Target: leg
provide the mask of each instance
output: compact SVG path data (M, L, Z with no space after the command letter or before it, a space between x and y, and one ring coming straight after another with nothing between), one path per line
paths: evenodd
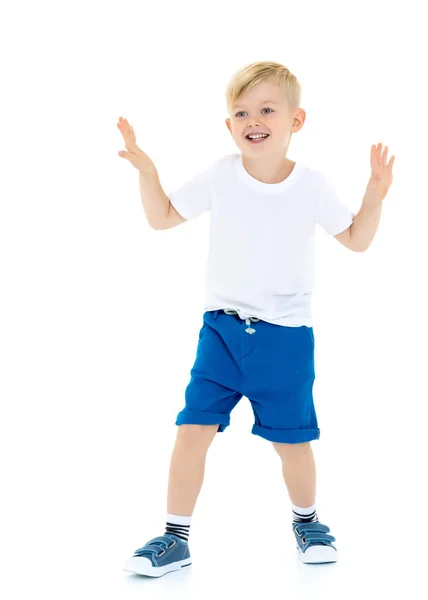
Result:
M167 506L167 512L174 515L191 516L203 482L206 456L208 449L218 430L218 425L192 425L186 424L179 426L176 440L170 463Z
M184 568L190 566L192 562L188 545L188 539L191 516L203 481L206 453L218 429L218 425L200 425L184 424L179 426L176 440L171 459L169 475L167 510L168 514L178 518L168 525L163 536L158 536L156 544L149 542L144 546L135 551L134 555L125 563L124 570L130 572L153 577L159 577L173 571L180 571ZM182 521L189 521L188 525Z
M315 504L316 488L316 470L314 456L309 442L292 444L274 442L273 446L280 457L282 462L282 472L288 491L291 502L295 505L301 507L308 507Z
M292 503L302 509L314 506L315 501L316 474L314 457L309 442L295 444L273 443L275 449L281 458L283 475ZM330 530L326 525L319 522L317 515L315 520L304 522L294 521L293 515L293 527L300 559L304 563L329 563L337 561L337 549L333 544L335 537L329 534Z

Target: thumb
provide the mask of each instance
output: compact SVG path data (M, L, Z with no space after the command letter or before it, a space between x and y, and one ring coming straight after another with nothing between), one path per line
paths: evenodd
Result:
M124 151L120 151L118 152L119 156L120 156L124 158L128 158L129 154L128 152Z

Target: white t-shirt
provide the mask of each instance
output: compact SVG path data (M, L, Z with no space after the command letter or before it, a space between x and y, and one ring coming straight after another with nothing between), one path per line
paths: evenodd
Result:
M175 209L186 219L194 219L210 209L210 233L206 288L205 310L236 309L241 318L256 317L271 323L286 326L312 326L311 297L315 280L314 265L314 249L315 223L321 225L328 234L335 235L350 227L355 214L340 202L332 185L320 172L296 162L291 174L280 183L266 184L252 177L243 166L241 152L219 158L202 172L167 195Z

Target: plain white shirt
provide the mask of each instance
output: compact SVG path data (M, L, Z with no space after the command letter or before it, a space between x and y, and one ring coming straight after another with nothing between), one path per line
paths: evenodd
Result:
M206 169L167 195L175 209L186 219L194 219L206 211L210 211L210 235L204 310L235 309L241 318L256 317L271 323L284 326L312 326L311 299L315 281L314 264L314 247L315 225L319 224L329 235L335 235L350 227L355 214L340 202L330 181L318 171L296 162L290 175L280 183L266 184L252 177L243 166L241 153L223 156Z

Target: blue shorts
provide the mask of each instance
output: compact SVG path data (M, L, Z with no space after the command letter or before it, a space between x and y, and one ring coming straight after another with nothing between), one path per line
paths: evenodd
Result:
M312 390L315 378L314 359L314 337L312 327L288 327L272 324L261 320L254 322L243 320L236 314L227 314L222 310L204 312L203 325L200 331L195 363L191 371L191 379L185 391L185 407L177 416L176 425L188 424L219 425L218 432L223 432L230 423L230 413L244 395L250 401L255 417L252 433L273 442L298 443L319 439L320 435L313 399Z

